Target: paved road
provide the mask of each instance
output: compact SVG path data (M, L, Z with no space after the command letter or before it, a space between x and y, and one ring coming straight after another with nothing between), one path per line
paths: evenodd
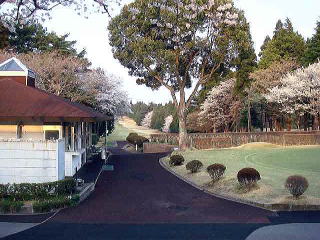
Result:
M180 180L165 170L159 165L158 160L161 154L128 154L115 147L110 163L114 165L115 170L102 172L96 186L94 193L77 207L65 209L45 223L29 230L11 236L6 239L75 239L79 240L84 239L228 239L242 240L255 230L261 227L269 225L274 222L278 223L296 221L293 215L280 214L280 217L275 213L257 208L221 199L205 194ZM300 221L308 221L308 215L297 216ZM313 220L318 221L318 213Z

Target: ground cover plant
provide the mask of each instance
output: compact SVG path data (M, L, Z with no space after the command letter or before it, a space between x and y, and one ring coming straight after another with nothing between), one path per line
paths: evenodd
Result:
M316 146L296 147L274 147L267 144L261 148L261 144L250 144L243 147L224 149L201 150L181 152L180 154L184 157L186 164L194 159L199 159L203 164L203 169L215 163L226 166L224 177L218 181L215 185L208 185L212 180L208 172L202 170L197 174L189 174L184 166L177 166L171 169L183 177L187 178L198 185L218 194L231 196L232 197L260 203L272 204L277 203L306 204L320 204L320 167L318 159L320 152L320 147ZM284 184L288 177L294 175L308 176L308 180L309 184L308 191L304 193L305 198L294 199L290 196L290 192L285 188ZM258 184L259 188L254 188L250 191L246 192L238 190L239 183L237 177L238 172L244 168L255 168L260 174L261 179ZM169 165L170 158L164 161Z

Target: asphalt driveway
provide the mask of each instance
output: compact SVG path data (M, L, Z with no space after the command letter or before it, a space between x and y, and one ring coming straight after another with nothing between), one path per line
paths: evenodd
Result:
M161 167L157 160L166 154L130 154L123 151L119 148L113 148L110 162L114 167L114 171L103 171L100 176L95 190L89 198L76 207L66 209L61 211L45 223L23 232L11 236L6 239L47 239L74 239L78 240L87 239L210 239L239 240L244 239L258 228L284 222L308 221L307 214L302 213L296 217L292 214L282 216L269 211L213 197L197 189L182 181ZM317 223L319 214L314 214L313 218Z

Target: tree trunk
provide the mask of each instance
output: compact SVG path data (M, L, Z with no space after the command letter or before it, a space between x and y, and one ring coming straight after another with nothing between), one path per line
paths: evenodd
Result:
M182 150L186 150L188 147L188 138L187 131L186 118L185 114L179 114L178 119L179 117L179 149Z
M248 101L247 112L247 124L248 132L251 132L251 110L250 101Z
M184 89L181 89L180 92L180 101L178 109L179 128L179 149L183 151L188 149L189 146L188 141L187 129L186 118L186 111L187 109L185 99L185 94Z

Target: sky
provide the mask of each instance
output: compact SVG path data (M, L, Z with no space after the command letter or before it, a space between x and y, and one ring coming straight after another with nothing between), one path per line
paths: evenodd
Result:
M52 20L47 20L44 24L49 31L53 31L60 35L70 33L69 40L77 40L77 47L79 50L85 48L87 51L87 57L92 63L94 67L100 67L122 79L123 89L127 92L129 97L133 102L142 101L146 102L163 103L170 101L171 97L167 89L161 87L158 91L153 91L147 87L136 85L135 78L128 75L128 71L112 56L111 48L108 43L108 33L107 28L110 18L105 14L92 14L87 18L78 15L70 9L59 7L52 11ZM271 36L278 18L283 20L287 17L290 18L296 31L306 38L311 37L314 32L316 21L320 20L320 0L235 0L236 6L244 11L251 27L251 32L257 54L267 34ZM115 7L111 15L115 15L120 11L121 7Z

